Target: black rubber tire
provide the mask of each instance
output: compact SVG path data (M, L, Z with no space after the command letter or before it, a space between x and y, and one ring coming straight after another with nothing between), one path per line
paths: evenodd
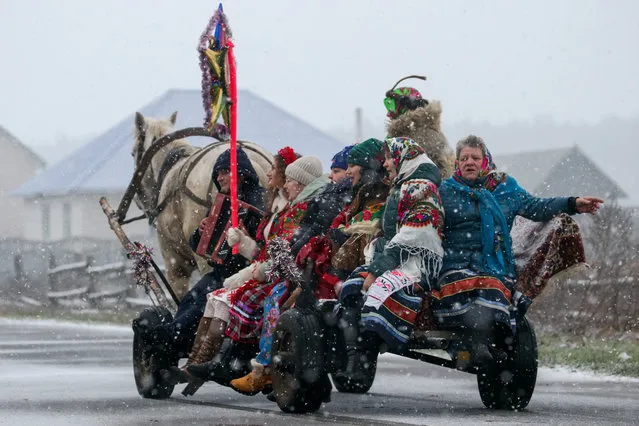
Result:
M538 363L538 351L536 337L533 327L525 317L518 323L518 330L512 350L509 354L507 365L500 371L493 375L477 374L477 380L480 396L483 403L488 408L497 409L520 410L525 408L530 402L535 388Z
M378 352L366 352L367 363L366 367L367 375L366 380L360 381L359 382L332 374L331 377L336 388L339 392L361 394L367 393L373 385L376 373Z
M278 406L283 411L289 413L307 413L317 411L330 388L330 383L324 371L322 327L316 314L310 313L302 313L293 308L283 313L279 319L276 327L272 351L273 355L273 388Z
M171 354L163 353L148 346L143 340L139 333L134 332L133 345L133 365L135 382L139 395L144 398L155 399L165 399L171 396L174 389L174 385L167 383L161 376L160 371L171 366L177 366L178 358ZM141 312L137 320L147 326L153 326L172 321L172 315L167 309L159 307L150 307Z

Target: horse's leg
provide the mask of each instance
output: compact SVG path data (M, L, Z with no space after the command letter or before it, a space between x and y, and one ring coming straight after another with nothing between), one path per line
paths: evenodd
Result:
M173 291L180 300L189 289L189 283L190 275L196 267L194 260L189 247L184 241L176 241L166 237L170 236L158 223L158 238L162 256L165 262L167 279Z
M196 269L196 265L192 258L188 257L176 252L165 253L163 249L163 256L170 261L166 266L167 274L167 278L176 296L181 300L184 295L189 289L189 283L192 272Z
M197 266L198 270L202 276L211 271L212 267L211 266L205 258L197 255L193 256Z

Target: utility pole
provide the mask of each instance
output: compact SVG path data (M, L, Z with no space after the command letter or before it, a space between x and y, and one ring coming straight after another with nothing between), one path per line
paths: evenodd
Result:
M363 129L362 108L360 107L356 107L355 112L355 139L356 137L355 143L360 143L363 139Z

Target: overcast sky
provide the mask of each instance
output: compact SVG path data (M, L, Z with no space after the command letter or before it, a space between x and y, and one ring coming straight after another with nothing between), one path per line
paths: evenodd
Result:
M605 116L633 117L639 115L639 1L627 0L589 1L437 1L228 0L223 3L235 36L239 87L249 89L324 130L352 126L354 108L362 105L367 121L384 122L383 94L400 76L416 73L427 74L429 82L412 81L426 97L443 100L445 122L486 121L497 124L549 114L559 121L596 123ZM112 0L101 2L81 0L0 0L0 124L28 145L44 144L63 135L72 138L96 135L170 88L199 88L201 78L195 46L218 2L198 0Z

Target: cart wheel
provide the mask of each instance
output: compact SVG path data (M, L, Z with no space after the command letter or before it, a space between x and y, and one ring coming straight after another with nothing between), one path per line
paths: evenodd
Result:
M276 326L272 352L273 356L273 387L278 405L281 410L288 413L306 413L318 410L330 389L330 381L323 370L324 360L322 329L318 317L314 314L305 314L295 309L290 309L281 315Z
M134 331L133 346L133 364L135 381L138 392L143 398L158 399L164 399L170 397L174 389L174 385L167 383L161 376L160 371L174 365L177 366L178 361L177 357L172 354L168 354L154 348L145 343L140 333ZM172 321L172 315L167 309L159 307L152 307L144 310L138 317L138 321L146 326L153 326Z
M478 374L477 379L480 396L485 406L489 408L498 409L520 410L528 405L533 394L536 382L537 372L537 361L538 353L536 337L533 327L525 317L518 324L518 332L515 338L515 343L513 350L509 352L509 357L505 367L493 375Z
M377 352L372 352L368 351L361 356L366 356L366 364L365 366L367 374L365 380L357 381L332 374L331 377L336 388L339 392L348 393L355 393L360 394L367 393L372 386L375 378L378 354Z

